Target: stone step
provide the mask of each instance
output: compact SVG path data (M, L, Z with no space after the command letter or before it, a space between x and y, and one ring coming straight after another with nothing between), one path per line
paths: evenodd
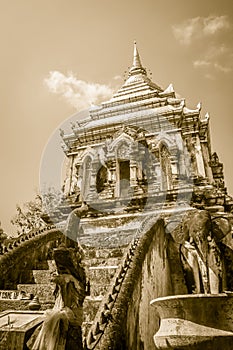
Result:
M83 306L83 320L82 329L83 337L86 337L92 325L96 314L98 310L102 300L102 297L94 297L88 296L87 298L86 296Z
M39 301L42 302L54 302L54 297L53 293L55 288L55 284L53 283L46 284L48 283L44 284L19 284L17 285L17 289L22 292L23 291L27 294L32 294L35 296L36 294L39 298Z
M122 257L124 253L124 249L120 248L86 248L84 249L85 259L85 264L93 259L107 259L114 258L118 259Z
M90 292L90 296L93 297L102 297L106 294L109 289L109 283L108 285L100 284L95 284L91 286Z
M98 283L106 284L110 284L111 280L115 274L116 271L118 267L118 265L110 265L106 266L93 266L89 267L89 277L92 282L93 283L95 283L100 284Z
M99 257L101 258L94 258L87 260L89 261L84 261L86 267L88 268L94 266L106 266L119 265L122 259L122 257L116 258L106 258L108 259L103 258Z
M26 300L8 299L4 299L0 300L0 313L7 310L28 310L29 307L28 306L31 300ZM0 349L2 349L1 346L1 342L0 345Z
M33 274L34 280L36 284L47 284L51 282L51 271L49 270L33 270Z
M113 265L111 266L93 266L89 267L88 274L88 275L90 282L90 294L92 297L103 296L104 296L109 288L110 285L113 278L118 267L117 265Z
M83 306L83 312L84 322L92 322L94 319L99 307L102 300L102 297L98 297L94 298L94 297L89 296L85 298Z

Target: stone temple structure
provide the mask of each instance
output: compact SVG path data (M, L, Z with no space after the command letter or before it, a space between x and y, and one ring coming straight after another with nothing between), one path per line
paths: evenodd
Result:
M177 98L172 84L164 90L150 80L142 63L135 43L134 48L133 64L124 85L115 93L112 99L90 109L88 118L72 124L72 134L66 135L62 132L63 148L68 159L67 174L64 186L64 193L75 206L80 201L86 201L90 206L90 215L104 218L111 221L111 228L114 217L127 219L137 217L137 222L130 220L130 225L134 233L136 228L148 213L173 213L186 210L192 207L206 209L212 213L230 211L233 201L228 197L224 182L223 166L220 162L216 153L212 153L211 148L209 129L209 115L201 116L201 102L194 110L186 107L184 98ZM88 224L83 226L83 233L91 231L92 221L87 220ZM122 225L121 231L131 229ZM101 231L99 239L104 237Z
M10 246L3 246L0 261L2 275L0 283L0 310L5 312L2 317L6 320L8 309L14 309L27 314L28 301L17 296L23 291L35 294L39 297L42 311L56 303L52 292L55 286L49 277L56 268L56 250L62 241L66 246L68 241L64 238L69 226L75 232L71 235L82 245L86 275L86 299L78 304L83 308L84 316L82 327L83 349L128 349L133 350L174 349L232 349L233 323L232 307L233 299L233 265L232 220L233 200L228 194L224 183L223 166L216 153L211 150L208 114L202 115L200 102L194 110L187 107L184 98L177 97L172 85L164 89L152 82L143 66L135 42L132 66L123 85L110 100L90 108L87 118L74 123L70 134L61 133L63 148L68 161L66 176L63 188L64 200L50 216L50 223L47 228L21 236ZM32 332L29 323L21 338L23 349L27 349ZM80 333L72 331L67 342L80 349ZM1 327L0 313L0 335L10 343L13 336L6 338L6 332L13 332L13 328ZM72 279L76 278L76 284L81 283L75 270L66 266ZM36 311L33 325L41 322L41 311ZM60 269L63 280L67 280L64 270ZM74 263L78 271L83 271L79 267L80 261ZM74 255L74 246L66 248ZM58 250L67 253L63 246ZM61 263L68 264L68 259Z

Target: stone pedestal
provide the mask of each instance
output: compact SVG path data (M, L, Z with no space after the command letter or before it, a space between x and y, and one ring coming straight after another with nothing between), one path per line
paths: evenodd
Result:
M151 305L156 308L161 320L159 330L154 336L154 341L156 348L160 349L205 350L217 350L222 349L227 350L231 350L233 342L233 317L232 313L233 299L232 295L222 294L215 295L209 294L194 294L192 295L183 295L159 298L151 301Z

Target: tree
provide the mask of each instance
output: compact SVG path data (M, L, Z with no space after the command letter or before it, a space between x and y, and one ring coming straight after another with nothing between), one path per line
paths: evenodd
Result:
M42 206L43 212L47 214L47 215L51 215L55 209L59 208L58 207L61 203L63 199L63 193L53 187L48 187L44 189L43 190L41 194L42 202Z
M16 206L17 214L12 218L11 223L17 227L17 231L18 235L32 231L30 230L46 227L47 223L51 223L49 219L52 213L58 206L61 202L62 198L61 192L49 186L41 195L37 194L34 200L27 202L21 206L18 205Z
M2 252L2 245L4 242L8 237L8 236L4 231L1 226L1 221L0 223L0 255Z
M17 214L12 218L11 223L17 227L17 231L18 235L29 232L33 229L37 229L45 226L45 222L41 219L42 207L42 199L40 195L37 195L35 199L35 200L24 203L22 207L18 205L16 206Z

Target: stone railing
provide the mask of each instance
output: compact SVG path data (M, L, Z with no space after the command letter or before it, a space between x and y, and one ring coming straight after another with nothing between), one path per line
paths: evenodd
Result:
M23 243L32 239L37 236L41 234L43 234L47 231L58 228L54 225L50 225L42 229L34 230L31 231L26 234L20 235L20 236L15 238L15 240L7 245L7 246L3 244L2 247L2 253L1 255L4 255L9 253L13 250L18 247ZM0 255L0 258L1 260L1 256Z
M42 260L47 261L52 250L52 249L62 241L63 237L62 231L55 226L49 226L41 230L32 231L15 239L15 240L3 248L3 252L0 256L0 269L1 273L0 282L0 289L5 290L16 289L19 283L33 283L33 277L31 271L41 264L43 265Z
M138 229L135 235L135 238L141 237L144 234L158 221L159 215L148 214L144 219Z
M0 300L4 300L6 299L11 300L15 300L19 299L20 291L18 290L0 290Z

